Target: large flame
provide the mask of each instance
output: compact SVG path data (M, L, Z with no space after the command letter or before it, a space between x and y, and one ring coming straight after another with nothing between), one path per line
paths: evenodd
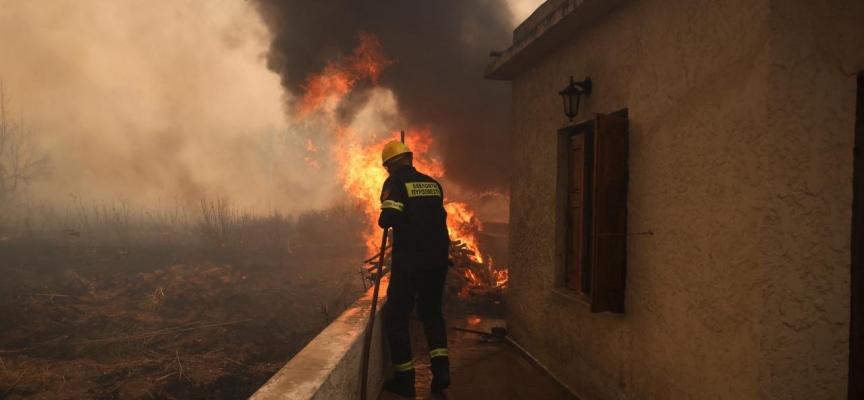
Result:
M444 205L448 213L447 220L448 230L450 234L451 240L459 240L466 245L466 249L471 251L475 254L468 256L474 261L481 263L484 261L483 256L480 252L475 234L479 231L482 231L482 224L480 220L476 218L473 211L471 211L465 203L457 202L451 202Z
M374 35L360 34L360 44L349 56L329 64L319 73L310 75L303 86L304 94L299 101L296 112L296 119L301 120L317 113L330 114L329 122L333 143L332 155L337 165L337 171L345 192L356 199L358 208L364 212L369 222L369 227L363 236L369 252L375 254L380 246L380 229L376 226L380 208L380 192L387 175L381 164L380 152L386 142L399 139L399 132L388 132L382 135L342 125L334 115L339 102L346 97L358 83L376 85L380 75L392 62L383 55L383 48ZM491 268L491 259L481 253L476 236L482 229L482 223L465 203L451 202L445 197L445 207L448 213L447 223L451 240L460 242L473 253L469 259L479 263L488 262ZM442 163L429 154L434 145L434 140L427 128L407 130L407 143L414 154L414 165L419 171L435 178L443 177L445 170ZM318 168L318 150L309 139L307 145L308 158L307 163L313 168ZM503 283L501 276L506 280L506 271L493 271L500 287ZM478 277L472 276L475 283Z
M353 88L356 84L367 81L376 85L381 72L393 62L383 56L383 48L375 35L360 33L360 44L351 54L340 61L328 64L321 73L308 76L303 86L304 94L298 105L296 114L297 120L301 119L325 106L329 103L341 101Z

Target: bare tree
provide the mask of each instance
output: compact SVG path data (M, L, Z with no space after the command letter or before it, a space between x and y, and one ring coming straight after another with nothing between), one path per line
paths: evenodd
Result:
M17 124L9 120L5 92L2 79L0 79L0 206L7 205L22 188L33 180L47 175L51 159L48 155L38 153L24 124L22 117Z

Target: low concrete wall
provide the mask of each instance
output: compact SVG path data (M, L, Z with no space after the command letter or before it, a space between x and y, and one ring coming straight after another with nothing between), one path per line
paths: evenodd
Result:
M362 354L364 335L371 307L373 287L348 309L293 358L252 396L252 400L294 399L358 399L360 391ZM369 367L368 398L373 399L377 398L390 365L383 336L380 310L386 299L386 293L389 282L389 275L382 279L373 337Z

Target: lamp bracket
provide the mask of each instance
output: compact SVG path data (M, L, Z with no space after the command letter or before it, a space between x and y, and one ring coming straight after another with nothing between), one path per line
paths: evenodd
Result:
M578 82L575 82L575 85L580 88L582 92L586 97L590 97L590 96L592 92L592 82L590 77L586 77L586 79L582 81Z

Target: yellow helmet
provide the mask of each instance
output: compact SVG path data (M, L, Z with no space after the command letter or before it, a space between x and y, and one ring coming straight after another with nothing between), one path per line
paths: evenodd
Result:
M399 141L389 141L384 147L382 151L382 165L395 158L398 156L405 154L412 154L411 150L403 143Z

